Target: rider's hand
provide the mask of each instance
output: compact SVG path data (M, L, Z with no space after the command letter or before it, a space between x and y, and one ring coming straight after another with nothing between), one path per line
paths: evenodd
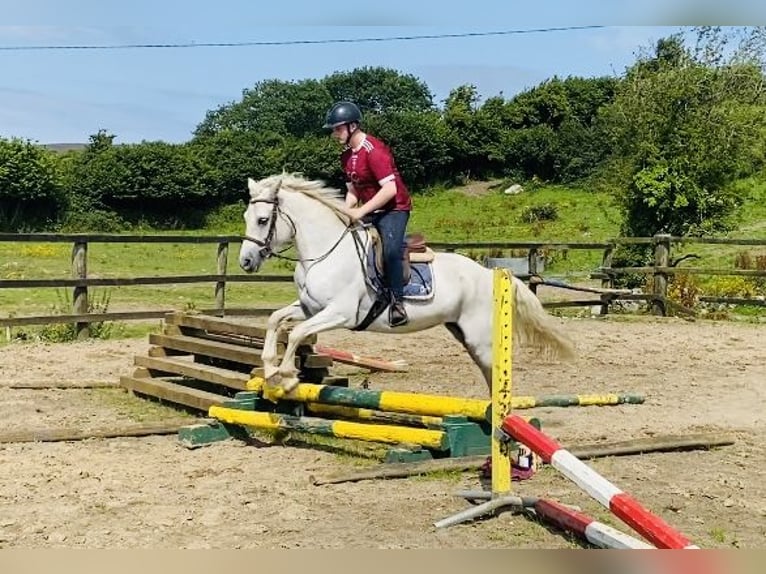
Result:
M356 207L351 208L347 209L347 213L353 221L357 221L363 218L366 214L362 208Z

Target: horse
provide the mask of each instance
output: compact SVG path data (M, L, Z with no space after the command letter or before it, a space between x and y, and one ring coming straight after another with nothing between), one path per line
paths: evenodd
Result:
M383 333L411 333L442 325L457 339L480 370L490 390L492 379L493 271L470 258L457 253L431 251L432 261L426 264L431 274L431 294L424 297L404 297L409 320L405 325L390 327L386 313L374 309L378 296L368 273L368 255L375 235L374 228L349 218L341 193L320 180L308 179L299 174L284 172L257 180L248 177L249 202L244 213L245 230L239 255L239 265L245 273L257 273L268 258L278 256L292 245L297 253L294 278L299 298L269 315L262 353L265 381L278 396L289 393L298 383L295 353L301 342L311 335L335 329L365 330ZM523 281L512 275L514 286L513 339L521 344L534 347L550 357L568 359L575 356L574 344ZM291 323L281 363L277 361L277 339Z

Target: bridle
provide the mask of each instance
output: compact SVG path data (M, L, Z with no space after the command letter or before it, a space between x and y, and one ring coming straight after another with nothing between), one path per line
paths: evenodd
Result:
M278 216L285 218L295 232L296 228L294 223L290 216L282 212L279 208L279 203L275 193L274 199L251 199L249 203L251 205L259 203L265 203L273 205L269 223L269 227L265 240L260 240L243 234L243 239L253 242L260 247L259 253L262 258L267 259L273 256L297 261L283 256L278 253L274 253L271 246L276 230L276 224Z
M286 247L279 252L274 252L271 245L275 236L277 219L282 218L286 220L292 229L293 235L298 231L292 218L281 210L277 196L281 187L281 182L277 187L273 199L250 199L249 204L265 203L273 205L272 210L269 220L269 227L265 240L260 240L247 235L242 236L243 240L251 241L260 247L259 254L264 260L273 257L293 262L311 262L315 264L323 260L327 257L336 249L348 232L352 233L359 253L361 240L358 236L355 223L348 224L337 240L327 252L316 258L306 259L294 258L280 254L290 248Z

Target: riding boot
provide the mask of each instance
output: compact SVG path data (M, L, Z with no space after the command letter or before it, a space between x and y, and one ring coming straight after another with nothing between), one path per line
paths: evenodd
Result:
M404 325L408 322L408 317L405 309L404 304L401 300L393 300L389 312L389 323L391 327L396 327Z

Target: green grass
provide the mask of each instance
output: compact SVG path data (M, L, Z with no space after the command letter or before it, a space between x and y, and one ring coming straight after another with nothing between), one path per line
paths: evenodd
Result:
M216 274L217 244L186 244L94 243L88 245L88 276L105 278L174 275ZM90 288L91 297L97 299L108 296L110 303L110 311L137 309L191 309L215 306L213 283ZM63 243L16 243L2 242L0 248L0 279L50 279L71 277L71 245ZM41 288L37 289L0 289L0 316L57 313L69 313L70 290L62 288ZM228 306L243 306L266 305L288 302L295 292L291 282L281 283L232 283L227 286L226 297ZM263 273L289 275L290 271L282 261L273 260L264 265ZM236 263L237 253L235 248L229 255L228 274L235 275L243 274Z
M458 190L442 190L422 196L415 196L413 212L408 229L424 233L428 240L450 242L535 241L558 242L600 242L619 235L620 213L611 196L583 189L559 186L548 186L516 195L504 195L501 190L492 190L484 195L467 195ZM547 270L559 274L587 273L600 264L602 253L598 250L572 250L568 252L552 252L548 254ZM558 216L550 221L526 222L524 216L529 208L554 205ZM488 255L467 250L465 254L477 258ZM514 256L522 253L496 252L492 256Z
M464 193L462 189L436 190L414 196L414 208L409 226L409 231L425 233L427 240L447 242L485 241L601 242L619 235L620 211L609 194L586 189L557 186L533 187L518 195L505 195L499 186L484 185L481 193ZM96 243L88 245L88 274L92 277L120 277L205 274L216 274L216 244L129 244ZM90 294L93 301L108 299L108 311L147 309L193 310L215 306L214 284L202 284L93 288ZM63 243L16 243L0 242L0 279L18 279L67 278L71 276L71 245ZM59 288L0 289L0 317L71 312L71 290ZM274 306L288 303L295 297L295 290L291 282L279 283L228 283L226 294L226 306ZM547 252L545 274L573 280L585 277L601 264L601 250L571 250ZM739 183L751 191L751 197L741 211L737 229L731 236L766 238L766 180L745 180ZM766 249L699 245L674 246L672 257L695 252L701 259L684 261L682 265L733 268L736 257L746 252L753 256L766 255ZM215 219L217 228L188 234L220 234L241 232L241 214L239 209L228 209ZM261 273L291 275L292 263L271 259ZM524 217L532 210L551 209L554 205L555 219L530 222ZM242 274L237 264L237 244L233 244L229 253L228 274ZM129 326L117 331L143 335L155 325L150 322L137 326ZM731 278L709 279L699 276L700 285L708 288ZM465 250L466 255L480 260L489 253ZM494 252L493 256L523 255L519 252Z
M114 410L118 415L127 417L136 422L150 422L171 419L189 418L190 422L194 421L197 417L173 406L163 404L157 401L141 399L121 389L94 389L90 398L100 406L107 406Z

